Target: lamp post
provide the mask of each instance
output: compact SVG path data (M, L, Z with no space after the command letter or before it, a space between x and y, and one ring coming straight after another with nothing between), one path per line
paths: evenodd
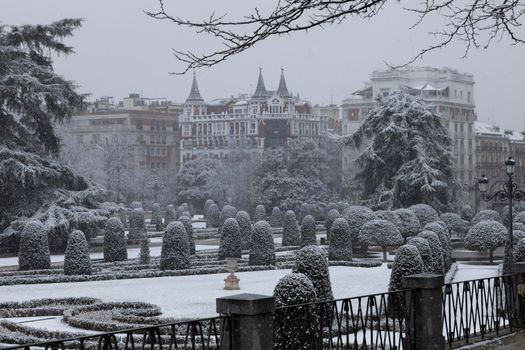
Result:
M146 183L147 186L151 188L152 186L154 190L154 202L157 203L158 203L158 191L159 187L162 188L166 185L162 182L159 182L158 176L156 175L152 176L152 177L150 182Z
M481 193L481 197L484 201L488 202L494 199L503 202L507 201L509 206L509 236L505 246L505 253L503 270L505 274L511 273L511 266L514 262L513 245L513 202L525 200L525 192L519 190L518 186L513 179L516 162L511 156L505 162L505 167L508 178L507 182L504 184L502 189L492 194L487 193L489 180L484 174L478 179L479 190Z

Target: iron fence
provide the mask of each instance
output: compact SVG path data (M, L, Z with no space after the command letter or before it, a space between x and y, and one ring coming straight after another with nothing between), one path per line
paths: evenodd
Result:
M463 345L471 342L500 336L503 330L512 331L517 324L517 275L505 275L496 277L472 280L448 284L445 285L442 299L443 305L443 331L449 348Z
M407 290L393 292L291 306L277 308L274 317L274 350L308 350L365 349L400 350L415 349L408 325L409 316L413 319L412 293Z
M233 334L228 331L231 327L232 317L217 317L213 318L202 319L137 328L116 331L66 339L54 340L39 343L1 347L2 350L12 350L16 349L33 350L39 349L52 350L78 349L83 350L136 350L141 349L160 350L164 349L218 350L231 350L223 347L222 342L224 334Z

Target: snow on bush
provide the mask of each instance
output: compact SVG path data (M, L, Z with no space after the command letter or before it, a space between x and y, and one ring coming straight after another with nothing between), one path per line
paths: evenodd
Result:
M411 245L416 247L420 255L423 262L423 272L427 273L431 273L433 270L433 260L431 251L429 243L427 239L419 237L410 237L407 242L408 245Z
M453 213L442 213L440 218L446 225L451 235L456 235L459 237L463 237L468 232L469 228L469 224L466 220L462 219L460 215Z
M395 212L400 220L400 225L398 228L403 237L406 238L415 236L419 233L421 229L421 225L418 218L413 211L408 209L403 208L395 210Z
M303 247L309 245L315 245L317 244L315 220L312 215L306 215L303 219L301 223L301 247Z
M521 230L513 230L513 243L516 244L523 238L525 238L525 231Z
M188 216L184 215L180 217L179 216L179 221L184 225L188 238L188 240L190 248L190 254L193 255L196 253L196 249L195 244L193 233L193 226L192 219Z
M354 250L356 248L359 235L359 232L364 224L373 220L377 218L374 213L370 208L363 206L349 206L343 213L342 217L346 219L349 226L352 237Z
M309 203L310 211L315 220L320 221L324 221L326 217L325 216L325 204L321 202L316 202L312 203Z
M191 211L189 206L188 203L184 202L179 206L177 208L177 212L179 217L183 215L186 215L191 217ZM187 212L187 214L183 214L186 212Z
M270 218L270 223L271 227L282 227L283 221L283 219L281 211L278 207L274 207L272 210L272 212Z
M237 209L234 207L230 205L224 205L220 213L220 226L218 227L222 227L222 226L226 220L226 219L231 218L235 218L235 217L237 213Z
M64 257L64 275L89 275L92 273L91 262L89 252L89 246L83 232L79 230L75 230L69 235L68 242Z
M190 256L190 246L188 240L188 235L182 222L178 221L174 221L169 224L164 232L161 250L160 265L161 270L178 270L190 268L191 259Z
M315 289L318 301L333 300L333 296L328 266L328 261L324 250L316 246L310 245L300 249L297 253L295 265L292 270L293 273L303 273L311 280Z
M252 236L249 259L249 265L275 265L276 258L274 244L270 225L265 221L258 221L253 225Z
M118 211L118 217L121 221L124 227L126 227L128 225L126 209L124 207L120 207Z
M139 255L139 264L142 265L147 265L151 263L150 248L150 243L149 239L146 238L141 241L141 245Z
M329 211L333 209L337 210L337 204L333 202L329 202L326 206L325 211L327 215Z
M424 226L423 230L435 232L438 237L440 241L443 252L443 262L445 271L449 271L448 270L452 264L452 255L453 247L452 247L450 235L447 229L445 224L440 221L436 221L428 224Z
M104 257L104 262L110 262L127 260L126 238L123 225L119 219L114 217L109 219L108 220L105 227L103 247Z
M461 215L460 213L461 218L469 223L470 223L475 214L474 210L473 209L470 205L463 205L461 209Z
M204 204L203 212L205 217L207 214L207 212L209 208L212 204L216 204L215 203L212 199L207 199Z
M383 253L383 261L387 261L387 248L401 245L405 241L398 229L392 222L386 220L376 219L364 224L359 233L359 242L368 245L381 246Z
M211 204L206 213L206 227L209 228L215 228L219 227L220 223L220 212L218 206L215 204Z
M336 203L337 207L335 208L337 209L339 213L343 214L345 211L345 210L349 208L351 206L347 203L348 202L340 201Z
M331 227L336 219L341 217L341 214L336 210L338 209L332 209L327 213L324 225L326 229L327 241L331 241Z
M43 225L41 222L34 220L28 220L25 224L20 236L18 260L19 270L33 270L50 269L50 253L47 234Z
M520 202L514 202L513 207L512 216L513 214L514 222L516 217L520 212L525 211L525 204ZM507 204L503 209L503 221L504 225L509 226L510 220L510 212L509 207ZM524 220L523 216L521 220L518 221Z
M525 211L520 211L514 218L514 223L519 223L525 225Z
M151 219L150 223L154 225L155 225L157 231L161 231L162 229L162 214L160 204L156 203L153 203L152 208Z
M444 253L442 245L438 235L432 231L423 231L416 236L423 238L427 240L429 244L432 256L432 269L431 273L440 274L444 274Z
M283 223L283 229L282 246L295 246L300 245L301 238L300 237L300 230L296 218L295 213L291 210L287 210L284 216Z
M286 349L307 350L311 349L310 344L301 346L299 344L306 344L303 339L314 339L318 333L318 317L313 313L310 307L305 306L283 309L277 312L276 317L279 321L275 322L274 333L274 349ZM317 299L316 292L311 280L305 275L301 273L291 273L281 278L278 282L274 290L275 305L277 308L287 306L314 303Z
M471 221L471 225L475 225L480 222L485 221L496 221L502 224L502 220L500 215L497 211L488 209L484 210L482 210L477 213L473 218Z
M250 217L248 212L244 211L238 211L236 217L236 219L239 226L240 232L241 246L241 250L249 250L251 245L251 241L252 225Z
M525 238L521 238L523 239L520 239L514 249L514 253L515 261L518 262L525 262Z
M331 226L331 231L329 245L329 260L338 261L352 261L352 242L351 238L350 229L347 222L344 218L336 218Z
M497 247L501 246L505 243L507 235L507 230L505 226L499 222L494 220L486 220L478 222L472 226L465 237L465 247L470 250L481 251L489 251L490 256L489 258L491 264L493 261L493 252Z
M221 260L225 258L241 258L241 239L240 228L236 219L234 218L228 218L224 223L221 230L221 235L219 251L219 259Z
M374 213L377 219L385 220L389 221L393 224L399 229L399 228L402 224L401 220L398 215L395 211L387 210L378 210L374 212Z
M143 240L146 236L146 231L144 214L144 210L141 208L136 208L131 211L129 218L130 228L129 226L128 240Z
M254 212L253 218L253 222L255 223L259 221L263 221L266 220L266 211L264 206L262 205L257 205Z
M311 209L309 204L307 203L302 203L300 209L300 214L298 220L298 221L302 222L305 216L306 217L308 215L312 215Z
M177 219L177 212L174 205L173 204L169 204L166 208L164 223L165 226L167 226L170 222L178 220Z
M417 204L409 207L408 209L412 211L418 218L419 222L422 227L428 223L435 221L439 219L439 216L436 210L430 206L426 204Z

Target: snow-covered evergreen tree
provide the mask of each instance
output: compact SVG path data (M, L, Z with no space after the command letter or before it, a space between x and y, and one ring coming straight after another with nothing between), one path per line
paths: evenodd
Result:
M374 213L377 218L378 219L390 221L393 224L399 229L402 223L401 220L395 211L389 210L378 210L374 212Z
M349 226L353 241L354 245L354 249L357 245L357 241L359 236L359 232L364 224L373 220L377 218L374 213L370 208L362 206L349 206L343 213L343 217L346 219Z
M461 218L461 216L455 213L443 213L440 217L441 221L445 223L451 235L455 235L459 237L463 237L468 232L469 228L469 222Z
M249 265L275 265L276 257L274 244L270 225L265 221L258 221L253 225L252 236L249 259Z
M222 209L220 213L220 226L218 227L222 228L222 226L226 220L226 219L231 218L235 218L235 217L237 213L237 209L234 207L230 205L225 205Z
M252 223L248 212L244 211L238 211L236 217L240 230L241 246L241 250L249 250L251 245Z
M417 217L420 223L421 227L424 227L426 224L439 220L439 215L435 209L430 206L426 204L417 204L410 206L408 209L412 211Z
M204 204L203 212L205 217L207 215L207 211L212 204L214 204L216 203L212 200L214 199L207 199Z
M428 273L432 273L434 265L433 264L433 259L429 243L427 239L420 237L410 237L407 241L407 245L411 245L416 247L420 255L423 262L423 272Z
M507 236L507 230L505 226L499 222L494 220L485 220L477 223L472 226L465 237L465 246L467 249L479 251L489 251L490 257L490 263L493 263L493 252L497 247L501 246L505 243Z
M327 239L330 243L331 237L331 228L333 224L336 219L341 217L341 214L336 210L338 209L332 209L327 213L324 225L326 230Z
M208 209L207 213L206 214L206 224L207 228L214 228L219 227L220 223L220 212L218 207L216 204L212 204Z
M319 301L333 300L333 295L328 266L328 261L324 250L316 246L310 245L302 248L298 251L292 273L304 273L312 282L316 291L317 299Z
M129 218L130 225L129 229L128 240L141 240L146 238L146 230L144 214L144 210L141 208L136 208L131 211Z
M283 229L282 246L296 246L300 245L301 238L300 235L300 231L298 223L295 214L292 210L287 210L284 216L283 223Z
M331 231L329 245L329 253L328 251L329 260L338 261L352 261L352 242L349 225L345 219L340 217L336 218L331 226Z
M175 186L176 198L181 201L187 202L196 208L201 206L204 201L210 198L210 191L209 182L217 175L217 168L220 164L219 160L199 157L200 158L184 162L174 178Z
M167 205L165 214L164 225L166 226L172 221L176 221L177 219L178 218L176 209L174 205L172 204L168 204L170 205Z
M342 214L344 213L346 209L350 207L350 203L349 205L348 203L343 201L340 201L336 203L338 212Z
M525 262L525 238L520 239L517 244L515 247L514 256L516 262Z
M266 210L264 206L262 205L257 205L254 212L253 218L253 222L255 223L259 221L263 221L266 220Z
M34 220L26 221L20 237L18 260L19 270L31 270L50 269L50 253L48 239L45 229L41 222Z
M151 224L155 225L156 229L156 231L161 231L163 227L162 226L162 214L160 204L156 203L153 203L152 207L151 220Z
M514 218L514 223L518 223L524 225L525 225L525 211L520 211Z
M141 241L141 245L139 255L139 264L143 265L147 265L150 264L151 260L150 251L150 243L149 239L146 238Z
M193 225L192 220L189 216L185 215L184 215L179 218L179 220L184 226L188 236L188 240L190 248L190 254L193 255L196 253L196 248L193 233Z
M130 207L131 209L142 208L142 203L138 201L132 201L130 205Z
M383 261L387 261L387 248L399 246L405 242L403 237L397 228L392 222L386 220L376 219L363 225L359 233L359 242L363 243L368 246L372 245L381 247L383 251Z
M161 270L173 270L186 269L190 268L191 261L190 254L190 246L188 240L188 236L184 226L180 221L173 221L166 228L163 237L161 250L160 265Z
M416 236L423 238L427 240L429 244L432 256L433 267L431 273L438 274L444 274L444 253L442 245L438 235L432 231L423 231Z
M525 203L518 202L514 202L513 205L513 210L512 212L514 220L515 221L520 212L525 211ZM504 225L508 227L510 223L510 212L509 207L507 204L503 209L502 218L503 216L503 221Z
M282 227L283 223L283 217L281 211L278 207L274 207L272 210L272 212L270 218L270 223L272 227Z
M443 251L443 255L444 271L447 272L452 264L452 255L453 249L449 232L444 223L440 221L436 221L428 224L424 226L423 231L431 231L435 233L438 237L440 241Z
M274 335L274 349L282 349L311 350L311 344L304 342L304 339L312 339L318 336L318 318L309 307L294 307L283 311L280 315L280 322L275 322ZM317 300L317 297L313 283L307 276L301 273L292 273L286 275L279 280L274 290L275 306L280 307L313 303Z
M389 291L396 291L402 289L402 277L422 273L424 272L424 263L417 248L413 245L406 244L398 248L392 267L389 285Z
M64 257L64 275L91 275L92 271L91 262L89 251L89 245L83 232L79 230L75 230L69 235L68 242Z
M316 230L316 226L315 221L312 215L306 215L303 219L301 223L301 247L304 247L308 245L317 245Z
M106 262L123 261L127 260L127 255L126 238L124 228L121 222L118 218L115 217L108 219L105 227L104 236L103 248L104 256L104 261Z
M489 220L492 221L496 221L500 223L502 223L503 222L500 215L497 211L488 209L484 210L482 210L475 214L471 221L471 225L475 225L480 222Z
M453 143L443 118L432 110L423 100L402 92L395 92L387 96L380 96L374 109L370 112L357 131L345 138L345 144L360 147L364 142L368 142L356 161L360 168L356 178L363 191L363 198L367 198L370 205L382 209L406 207L418 203L425 203L440 207L444 207L453 202L458 185L454 179Z
M219 259L229 258L241 258L241 237L240 228L236 219L234 218L228 218L224 223L221 230L221 235L219 251Z
M421 226L418 217L414 213L414 212L408 209L401 208L394 211L400 219L400 225L398 228L403 237L406 238L415 236L421 231Z
M460 215L462 219L470 223L475 214L474 210L473 209L470 205L463 205L461 208L461 215Z

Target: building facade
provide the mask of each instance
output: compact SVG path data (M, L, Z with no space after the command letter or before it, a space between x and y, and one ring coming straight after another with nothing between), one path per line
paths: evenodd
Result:
M326 116L315 113L313 107L306 101L301 100L298 96L292 96L287 87L283 70L281 74L279 85L277 91L270 91L266 89L261 69L254 94L224 99L219 99L206 103L200 94L195 74L189 96L183 104L183 112L180 118L181 135L180 148L181 162L203 157L219 159L226 158L234 149L240 149L252 156L260 155L267 148L280 147L293 139L302 138L308 138L320 141L326 138L328 133L328 124Z
M353 133L375 105L377 96L385 96L394 91L403 91L412 95L422 97L424 101L431 105L432 109L441 115L449 130L449 135L454 139L454 153L456 160L456 179L466 186L471 186L475 180L475 159L474 124L477 118L475 110L474 89L474 80L472 74L465 74L449 68L416 67L416 68L393 69L372 72L369 82L361 89L353 93L351 98L345 99L342 103L342 135ZM343 172L348 179L353 178L357 171L354 161L357 157L358 150L347 148L343 152Z

